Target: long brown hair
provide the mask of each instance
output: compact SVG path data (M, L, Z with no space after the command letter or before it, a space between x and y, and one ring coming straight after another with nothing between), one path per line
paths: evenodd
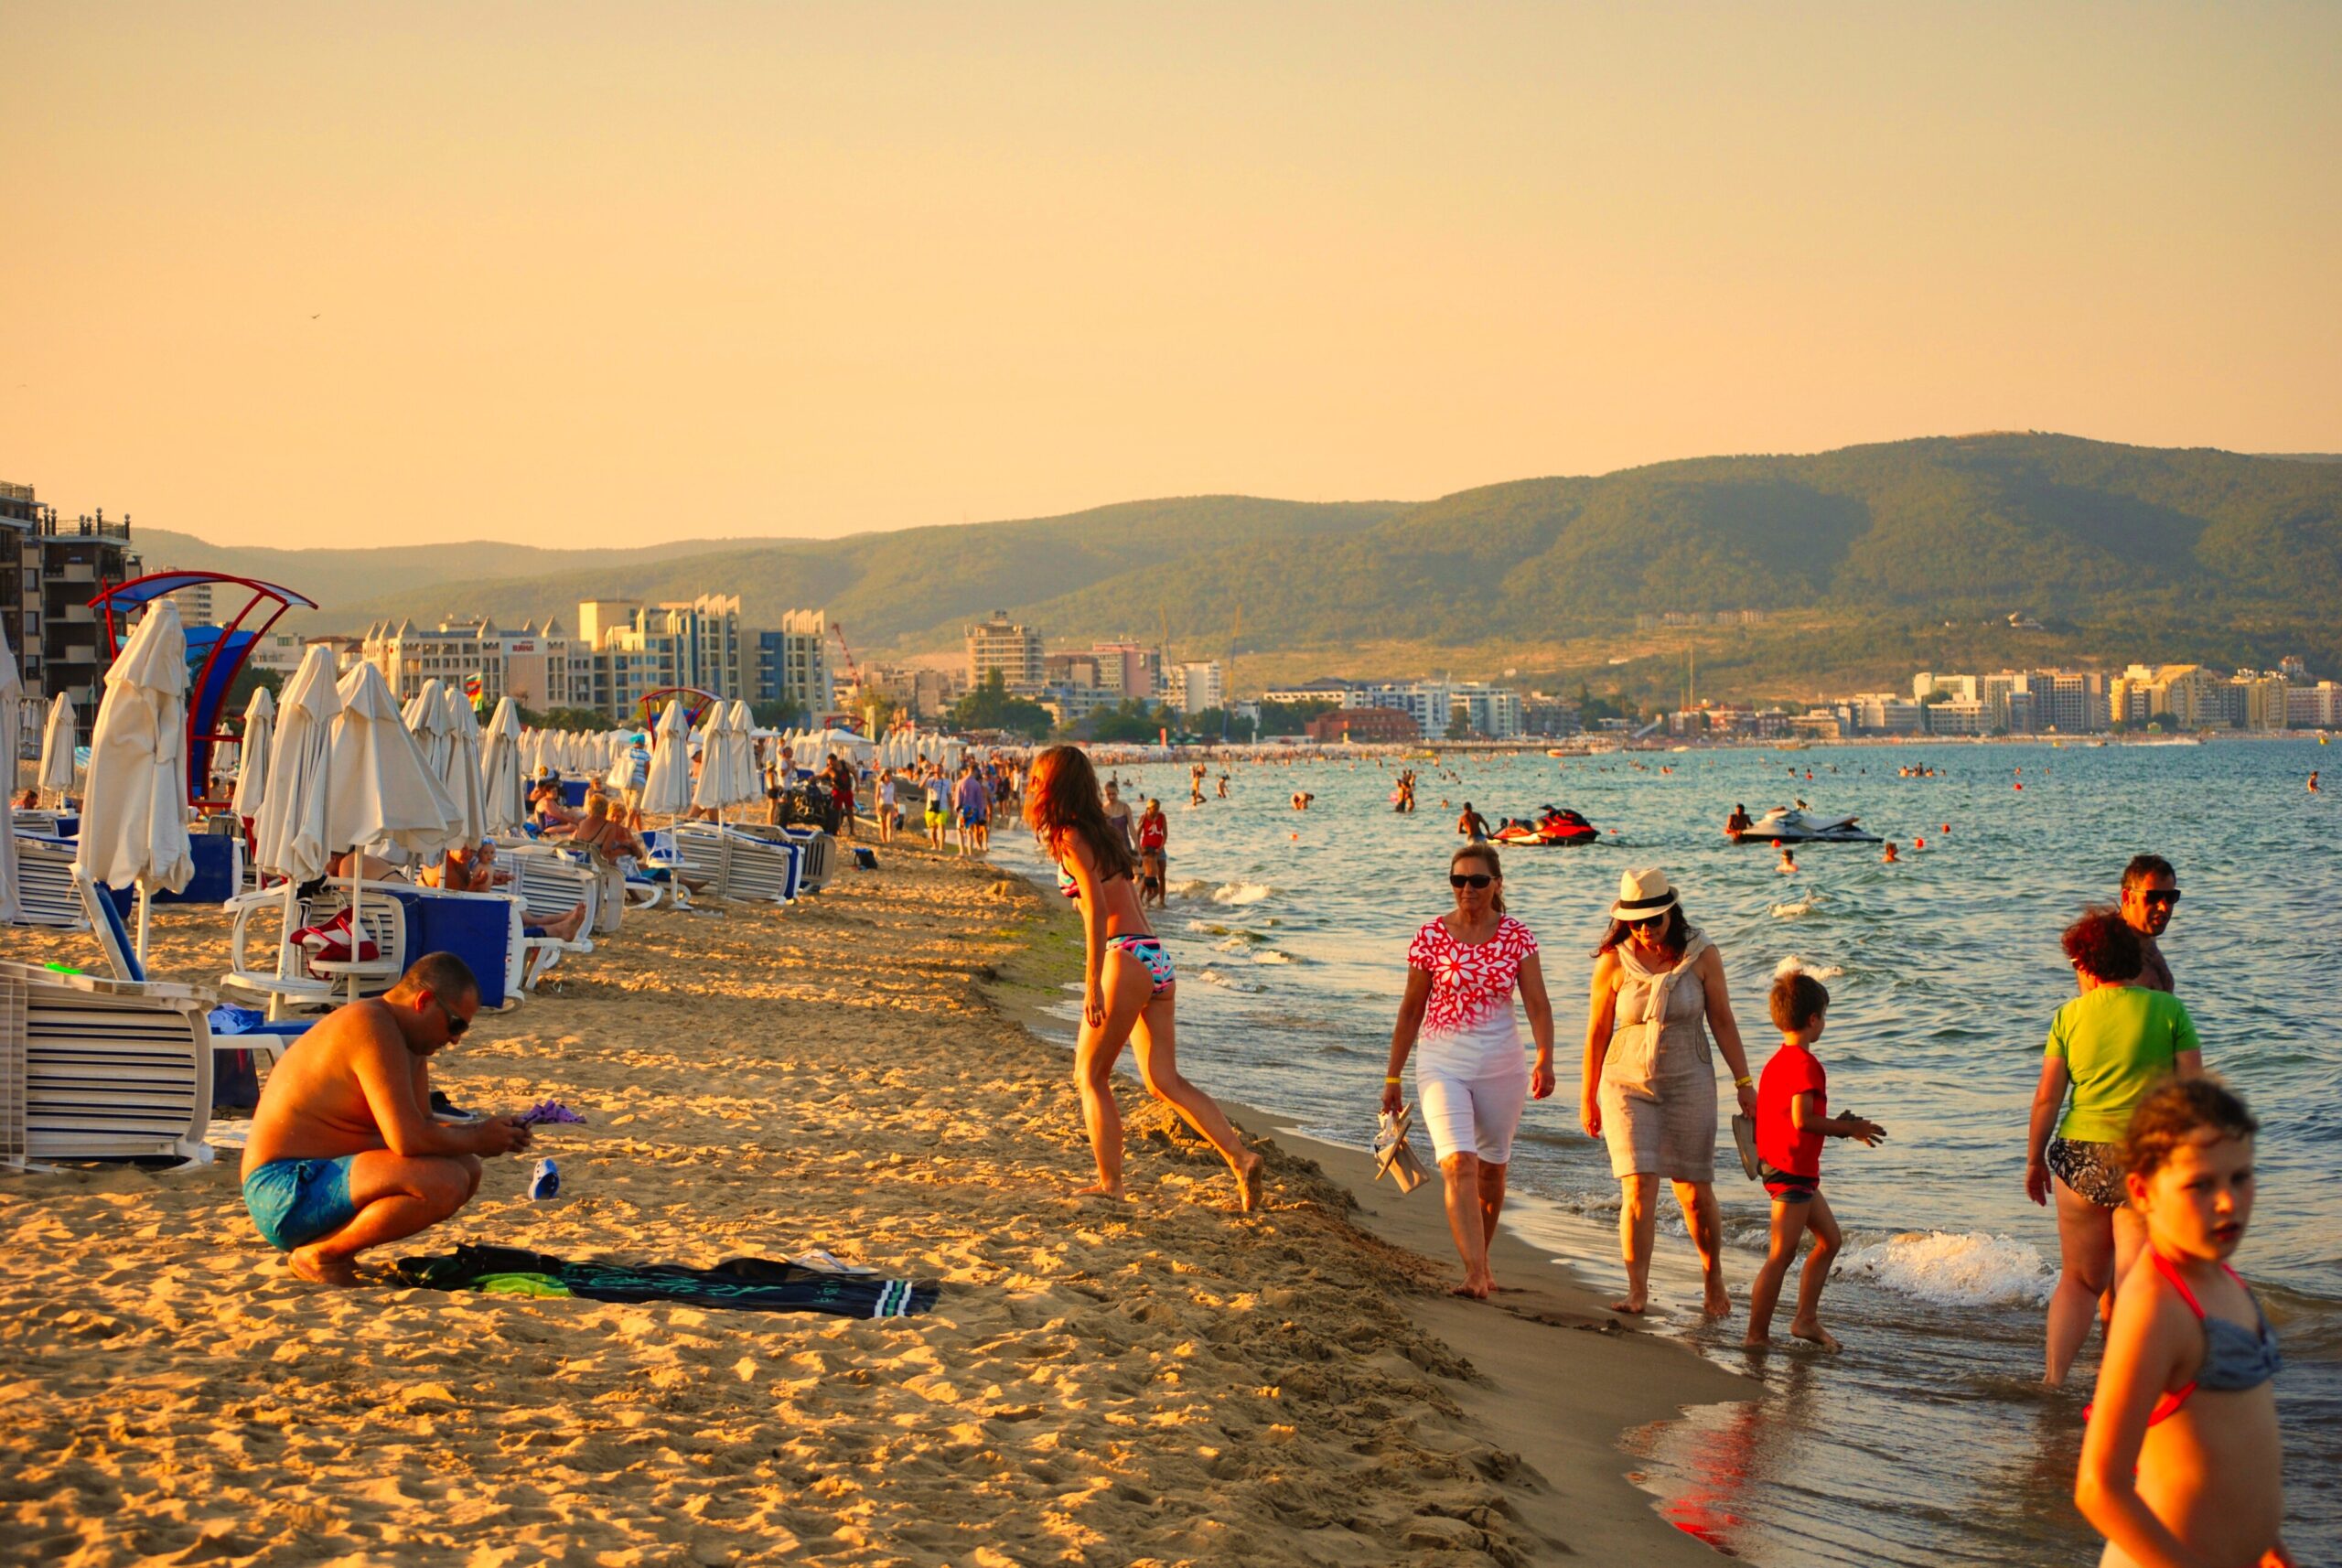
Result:
M1459 847L1451 857L1451 875L1456 865L1466 860L1477 860L1485 864L1488 873L1494 880L1491 897L1491 908L1501 917L1507 911L1501 890L1503 878L1498 853L1494 846L1484 842L1474 842Z
M1035 759L1028 773L1023 816L1045 851L1054 859L1062 860L1067 839L1078 839L1088 847L1100 881L1131 876L1136 867L1133 856L1103 811L1101 790L1087 754L1076 746L1060 745L1047 747Z

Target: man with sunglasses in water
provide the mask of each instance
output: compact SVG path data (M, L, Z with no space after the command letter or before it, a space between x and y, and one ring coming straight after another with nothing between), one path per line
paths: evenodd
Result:
M2160 855L2142 853L2127 865L2121 884L2120 912L2124 921L2139 935L2143 964L2133 984L2171 993L2175 989L2173 973L2156 941L2167 927L2180 896L2173 865Z
M242 1174L245 1203L262 1237L287 1255L292 1273L315 1283L347 1286L358 1283L352 1258L365 1249L410 1236L455 1214L478 1190L483 1156L521 1152L530 1144L530 1128L506 1117L464 1125L442 1124L430 1112L429 1058L466 1034L479 1004L477 978L459 957L443 952L423 956L383 997L355 1002L334 1011L295 1042L269 1076L252 1122Z

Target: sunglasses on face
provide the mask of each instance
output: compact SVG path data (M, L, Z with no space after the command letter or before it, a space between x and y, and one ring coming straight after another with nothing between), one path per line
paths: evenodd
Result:
M1457 889L1470 888L1476 890L1484 889L1489 886L1495 879L1488 874L1450 874L1449 880L1452 887Z
M1630 929L1640 930L1651 929L1664 925L1668 918L1665 913L1636 918L1629 918L1624 922Z
M2152 906L2175 906L2181 897L2181 892L2175 890L2146 891L2141 895L2143 902Z
M435 994L430 997L434 1004L441 1012L446 1022L448 1037L451 1042L461 1038L470 1026L470 1020L460 1017L454 1014L442 1000Z

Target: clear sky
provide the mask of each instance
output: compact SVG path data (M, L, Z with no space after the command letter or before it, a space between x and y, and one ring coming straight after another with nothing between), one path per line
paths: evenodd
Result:
M1513 478L2003 427L2269 452L2342 447L2342 5L1388 4L189 5L13 1L0 10L0 472L71 513L96 505L228 543L410 542L475 536L579 545L725 534L813 534L1047 513L1148 495L1233 491L1305 499L1422 498Z

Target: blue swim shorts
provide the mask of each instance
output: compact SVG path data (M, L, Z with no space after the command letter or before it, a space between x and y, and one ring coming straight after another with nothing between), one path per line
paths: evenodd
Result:
M357 1215L349 1192L349 1169L355 1155L338 1158L286 1159L271 1162L252 1172L242 1183L246 1205L262 1237L281 1251L289 1251L339 1230Z

